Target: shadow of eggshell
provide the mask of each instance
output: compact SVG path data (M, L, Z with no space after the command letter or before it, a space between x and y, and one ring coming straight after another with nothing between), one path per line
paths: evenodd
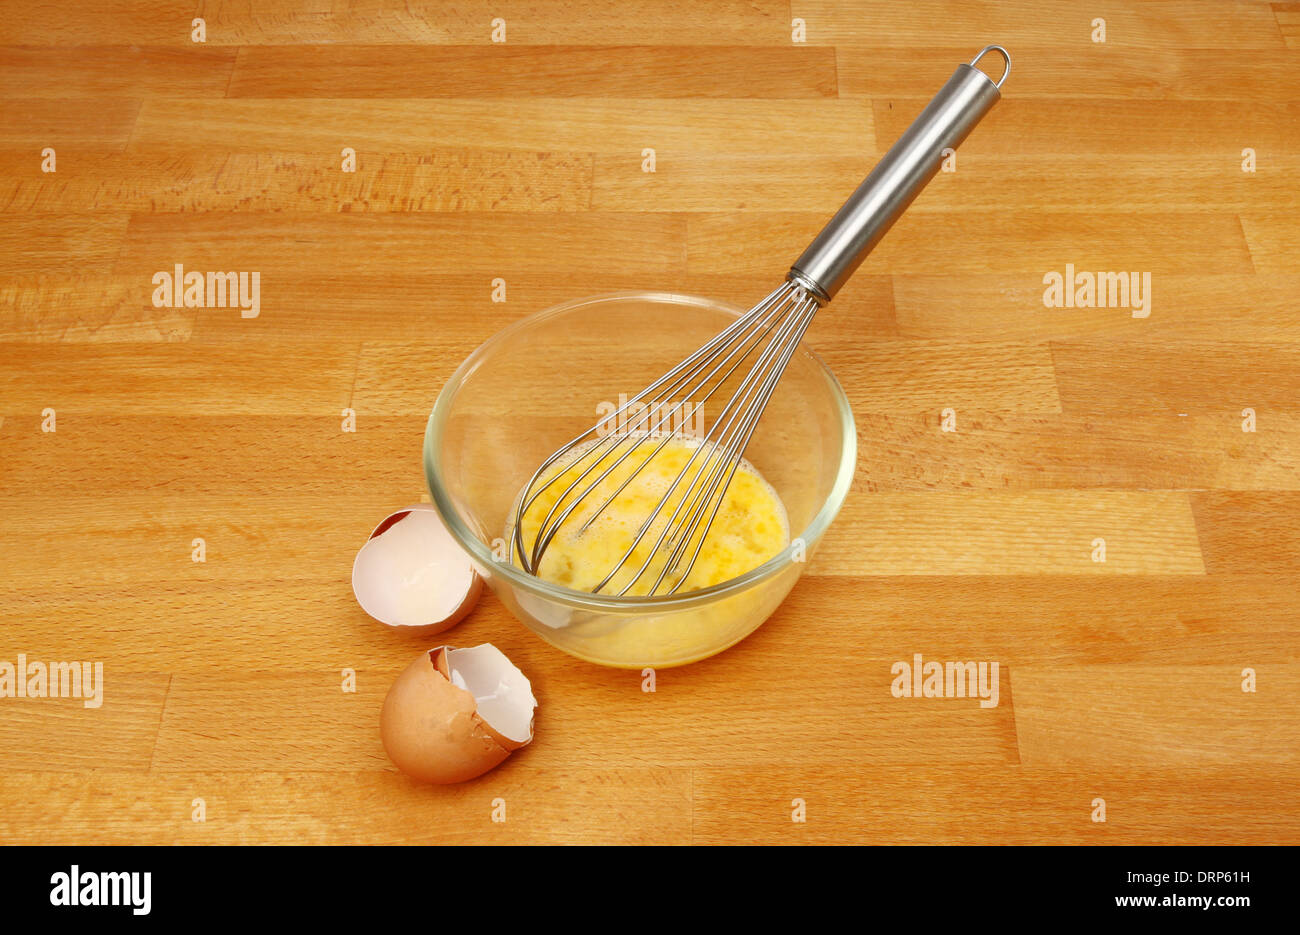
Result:
M468 557L447 530L436 510L429 504L418 504L394 513L379 524L358 553L353 565L352 586L359 605L373 618L394 629L414 635L427 636L444 632L459 623L474 607L482 593L482 579L474 570Z

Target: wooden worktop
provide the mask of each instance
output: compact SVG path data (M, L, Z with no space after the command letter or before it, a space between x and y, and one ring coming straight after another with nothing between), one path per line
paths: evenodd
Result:
M0 697L0 840L7 842L1291 842L1300 832L1300 4L1248 2L725 2L358 4L233 3L210 14L196 43L193 2L47 0L33 13L8 5L0 22L0 661L102 661L104 702ZM354 552L387 512L426 498L419 460L424 423L439 386L470 351L506 323L565 299L632 288L698 293L746 306L762 295L957 65L994 41L1014 56L1004 98L815 325L806 339L838 373L856 410L861 457L848 503L785 606L746 642L702 664L660 672L652 694L638 672L597 668L548 648L489 595L449 641L497 644L531 677L540 701L536 742L478 781L452 788L419 787L394 770L379 743L378 709L392 679L428 642L389 633L358 609L348 584ZM893 697L892 665L924 660L999 662L1000 701ZM155 306L153 276L180 264L188 271L259 271L260 310ZM1044 276L1075 271L1149 274L1148 308L1046 306Z

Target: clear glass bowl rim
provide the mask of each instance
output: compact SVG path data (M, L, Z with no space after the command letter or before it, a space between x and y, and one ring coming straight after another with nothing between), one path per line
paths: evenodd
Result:
M597 295L555 305L514 321L478 346L445 382L437 397L427 423L423 452L426 480L434 505L454 538L479 564L508 580L511 585L544 598L581 609L601 612L677 610L709 603L770 578L791 564L795 540L818 542L840 510L850 488L856 465L856 427L849 402L837 378L821 358L807 346L799 349L815 363L826 382L837 411L843 441L842 454L831 491L806 528L785 549L761 565L740 576L707 588L674 595L648 596L618 596L579 591L542 580L509 563L497 561L490 550L461 519L443 483L434 455L438 448L455 392L496 347L518 332L543 321L596 303L631 299L678 305L695 305L739 316L743 312L726 303L688 294L642 291L624 291Z

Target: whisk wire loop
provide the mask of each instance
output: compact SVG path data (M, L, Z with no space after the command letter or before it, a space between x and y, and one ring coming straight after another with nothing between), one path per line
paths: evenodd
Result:
M708 383L727 362L741 350L745 351L720 380L693 405L692 414L717 391L776 323L781 306L778 299L786 290L782 287L670 372L667 377L689 365L691 369L654 397L650 405L651 412L662 397L668 400L731 344L736 345L683 400L664 413L643 434L629 431L613 431L600 438L600 426L614 424L644 397L666 381L662 378L634 397L604 420L580 434L539 468L525 489L531 495L521 499L516 517L514 541L516 550L523 556L522 517L541 494L555 483L562 471L534 490L538 477L567 452L578 451L582 460L593 454L599 455L577 475L560 494L541 522L525 567L535 574L543 553L561 527L583 500L634 452L641 439L650 437ZM578 496L568 499L575 489L625 443L630 441L634 443L594 478ZM601 507L591 513L580 532L619 494L650 461L646 457ZM667 432L651 456L659 452L678 432ZM600 439L584 451L579 447L592 434ZM743 343L761 328L765 328L746 349ZM742 335L739 344L733 340L738 330Z
M580 537L674 439L691 441L692 452L655 505L641 521L623 555L591 590L597 594L626 569L661 517L668 516L640 563L619 584L616 593L624 596L650 573L656 576L647 593L658 593L667 580L670 594L681 588L697 559L708 528L720 508L756 424L820 301L794 280L786 282L675 367L547 459L531 477L516 505L511 547L523 567L535 575L549 546L566 523L581 522L576 531ZM684 430L710 399L735 383L728 400L702 437L689 436ZM560 483L560 494L550 503L529 544L524 537L524 518L542 495ZM601 488L639 450L644 456L630 466L609 493ZM599 489L603 492L596 507L575 515ZM695 546L684 569L674 575L691 545ZM752 359L748 371L739 376L740 368ZM639 417L628 426L629 413Z
M690 542L699 524L699 517L717 493L714 515L740 462L743 445L735 445L741 434L732 432L733 425L743 427L747 420L735 421L749 406L749 414L757 418L766 406L766 397L755 392L761 385L762 376L773 361L781 360L785 346L794 351L789 339L795 332L797 324L805 302L817 305L798 286L789 292L791 303L776 335L764 349L675 480L651 514L651 519L661 512L696 460L704 454L682 497L640 567L619 593L624 595L645 574L665 543L673 548L650 590L653 595L673 570L684 549ZM619 568L629 558L644 532L622 558ZM685 509L687 527L675 526ZM673 592L685 579L688 569L677 580ZM718 480L727 473L727 484L719 488ZM601 584L602 588L612 577L612 573ZM715 439L714 433L721 424L722 428Z

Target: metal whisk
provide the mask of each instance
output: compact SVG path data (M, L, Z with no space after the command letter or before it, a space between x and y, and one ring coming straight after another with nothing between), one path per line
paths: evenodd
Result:
M673 439L686 439L683 428L713 395L731 388L728 400L702 437L692 440L692 455L637 530L630 547L591 591L598 593L623 572L614 593L624 595L640 581L649 581L647 595L675 593L685 583L758 423L787 364L818 309L829 301L937 171L944 160L1000 98L1000 88L1010 72L1010 56L1001 46L989 46L957 70L789 270L784 284L624 405L550 455L534 473L520 495L514 517L512 548L523 569L537 575L542 559L561 527L574 522L580 535ZM523 519L541 495L558 484L565 485L527 543ZM991 50L1004 58L1004 73L996 82L974 66ZM637 415L636 430L607 431L609 426L623 424L629 415ZM631 463L625 479L614 474L638 450L646 456ZM632 558L644 540L651 542L638 563Z

